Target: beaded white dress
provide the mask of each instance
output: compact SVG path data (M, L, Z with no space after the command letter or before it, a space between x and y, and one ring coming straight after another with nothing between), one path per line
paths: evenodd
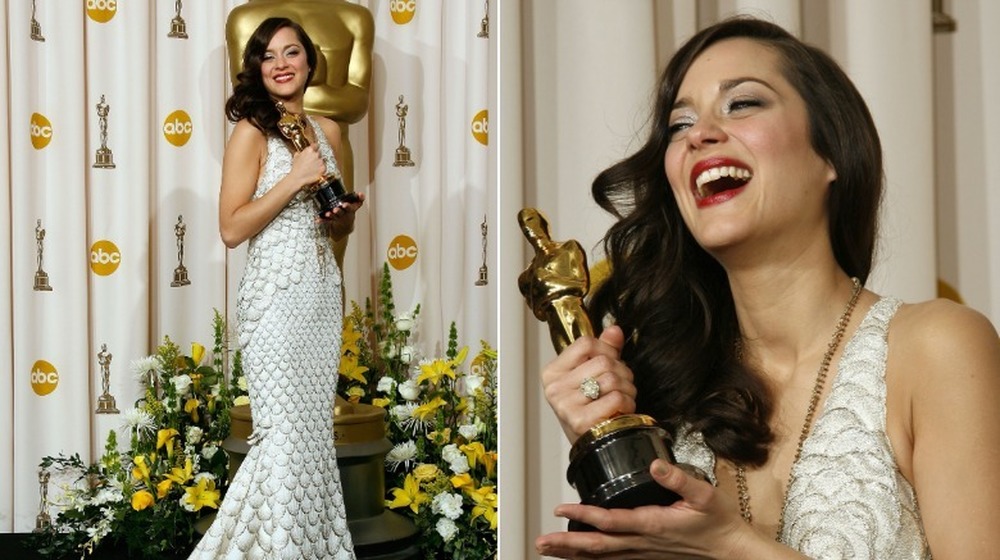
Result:
M348 527L333 437L332 413L338 373L342 324L341 274L329 243L315 221L315 210L310 195L301 193L249 242L247 263L237 299L238 335L254 424L250 450L232 481L214 522L193 553L190 559L354 559L353 546ZM268 140L265 166L253 197L261 197L291 170L292 154L281 139L272 136ZM329 172L336 168L333 152L318 124L309 118Z
M914 490L898 469L886 428L886 394L885 373L888 327L901 302L893 298L882 298L871 308L843 352L826 402L803 446L799 460L793 465L784 514L785 521L781 542L813 559L925 560L931 558ZM715 457L697 432L680 434L673 449L677 460L703 469L714 484Z

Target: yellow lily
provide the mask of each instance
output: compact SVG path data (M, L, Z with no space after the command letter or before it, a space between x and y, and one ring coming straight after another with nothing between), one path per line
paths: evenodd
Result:
M427 421L432 417L436 410L446 403L439 395L429 402L419 406L413 411L412 416L422 421Z
M168 478L165 479L156 484L156 497L159 499L163 499L168 493L170 489L174 482Z
M187 457L184 467L174 467L169 474L166 475L166 478L175 483L182 486L192 479L193 471L193 466L191 458Z
M156 449L158 450L165 446L167 447L167 453L169 458L172 458L173 454L173 439L179 435L179 432L173 428L165 428L158 431L157 438L157 445Z
M442 359L438 359L428 364L420 365L421 372L415 381L418 385L424 381L428 381L433 384L438 384L445 375L454 380L456 376L453 370L451 363Z
M419 513L419 507L429 499L426 493L420 491L419 482L412 474L408 474L404 481L404 488L393 488L392 491L394 498L386 505L392 509L409 506L414 513Z
M342 337L342 342L341 346L342 354L350 353L356 356L361 353L358 343L362 337L362 333L356 330L353 319L348 318L345 322Z
M370 370L369 368L360 365L356 355L343 355L339 365L339 373L349 379L357 381L363 384L367 382L363 374Z
M468 346L463 346L459 351L455 358L449 361L448 364L453 368L458 366L464 362L467 356L468 352Z
M498 498L493 486L485 486L474 490L467 490L466 493L472 499L475 504L472 509L472 520L475 520L478 516L483 516L490 524L491 529L496 529L497 523L496 508L498 504Z
M198 408L200 404L199 400L195 398L191 398L186 401L184 406L184 410L190 414L193 423L197 424L199 420Z
M491 478L495 476L495 469L498 457L496 451L491 451L483 454L480 458L485 468L487 477Z
M485 448L481 442L471 442L471 443L460 445L459 449L464 452L468 460L470 469L475 468L476 465L486 453Z
M470 490L474 489L474 481L468 473L461 473L451 477L450 481L455 489Z
M142 481L149 481L150 473L149 467L146 463L145 456L139 455L132 460L135 466L132 471L132 477L137 480Z
M205 347L197 342L191 344L191 348L192 346L191 356L196 366L200 364L204 355L205 351Z
M131 506L136 511L140 511L154 504L155 500L152 494L145 490L141 490L135 493L134 493L131 499Z
M200 511L203 507L218 508L220 497L220 491L216 490L214 480L206 477L198 481L196 485L185 488L185 495L182 500L188 507L191 511Z
M384 409L391 401L386 398L377 397L372 399L372 405L379 407Z

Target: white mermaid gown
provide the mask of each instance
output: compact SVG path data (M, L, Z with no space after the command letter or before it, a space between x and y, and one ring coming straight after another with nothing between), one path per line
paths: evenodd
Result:
M249 241L248 258L237 301L238 332L254 425L250 450L231 483L215 521L189 558L193 559L354 559L353 546L348 527L333 439L332 410L338 373L342 323L341 275L330 245L314 222L315 210L310 196L300 193L266 228ZM253 196L260 197L291 170L292 154L281 139L269 138L264 171ZM329 172L336 167L333 152L317 124L310 119Z

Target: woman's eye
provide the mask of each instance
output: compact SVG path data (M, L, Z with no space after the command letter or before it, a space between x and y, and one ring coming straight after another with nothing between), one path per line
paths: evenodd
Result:
M671 140L675 139L684 132L691 126L691 123L686 121L677 121L672 123L668 127L668 133Z
M752 98L739 98L731 101L726 108L727 112L732 112L754 107L762 106L762 102L760 100Z

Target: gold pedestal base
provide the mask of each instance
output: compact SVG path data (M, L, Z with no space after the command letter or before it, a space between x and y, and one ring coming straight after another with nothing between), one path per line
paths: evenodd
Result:
M175 269L174 274L173 280L170 285L172 287L179 287L188 285L191 283L188 277L188 271L184 266L180 266Z

